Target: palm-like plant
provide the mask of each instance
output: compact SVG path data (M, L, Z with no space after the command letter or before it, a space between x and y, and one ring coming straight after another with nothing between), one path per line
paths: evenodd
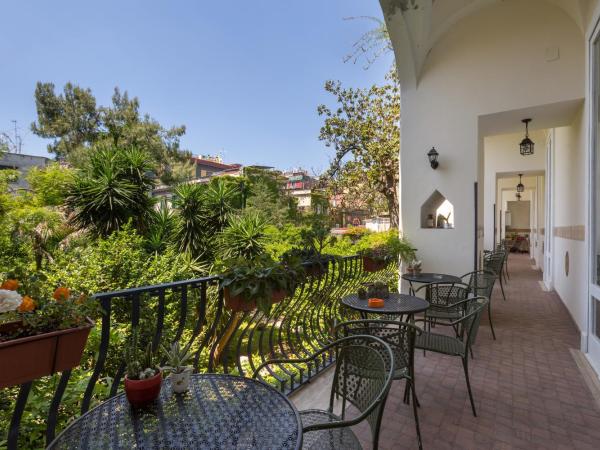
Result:
M173 200L173 206L177 212L177 219L175 229L175 239L179 250L183 252L188 252L194 257L198 257L203 255L207 250L205 207L203 194L204 186L197 184L186 184L177 185L174 191Z
M93 150L88 167L75 175L73 184L66 199L67 208L72 212L72 221L80 228L88 229L97 235L106 236L119 229L126 223L131 220L138 229L144 230L154 202L149 194L154 184L152 173L153 167L150 157L147 153L136 148L122 149L110 146L102 146Z
M211 181L205 191L203 196L205 204L207 223L212 232L220 232L227 226L229 217L241 207L241 192L239 186L226 178L220 177Z
M223 259L242 258L253 259L264 253L266 244L266 236L265 232L268 224L267 220L261 215L252 212L230 217L229 224L221 233L219 240L219 256Z
M146 245L149 251L156 253L163 251L172 241L176 223L175 216L172 209L168 205L165 199L162 199L158 208L153 210L150 214L150 222L149 229L146 236Z

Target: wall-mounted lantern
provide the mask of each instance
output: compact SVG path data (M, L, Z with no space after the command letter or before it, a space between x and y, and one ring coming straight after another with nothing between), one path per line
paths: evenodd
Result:
M528 118L521 121L525 124L525 138L521 141L520 146L520 152L522 156L526 156L534 154L534 143L528 136L528 124L532 119Z
M434 170L438 168L439 164L438 159L439 154L433 146L430 151L427 154L430 164L431 168L434 169Z
M525 188L522 182L522 178L523 174L519 174L519 182L516 187L516 191L519 193L523 193Z

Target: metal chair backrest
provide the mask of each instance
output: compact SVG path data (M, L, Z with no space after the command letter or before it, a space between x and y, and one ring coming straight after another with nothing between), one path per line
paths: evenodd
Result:
M393 352L395 372L397 373L402 369L407 369L411 367L414 356L414 352L415 336L421 333L420 328L408 323L395 320L369 319L343 322L335 327L334 334L336 338L360 335L369 335L378 337L389 345ZM391 363L387 358L387 352L381 352L386 363L386 367L390 367Z
M484 270L488 270L494 272L496 276L500 276L502 272L502 268L504 264L507 252L503 251L494 251L496 252L489 253L485 256L484 261Z
M426 299L435 310L435 306L449 306L462 300L467 298L469 293L469 286L463 283L434 282L421 286L415 291L415 295Z
M473 344L477 335L482 313L489 302L489 298L484 296L480 296L476 297L472 297L467 300L465 309L466 313L463 317L455 322L458 327L458 338L462 340L467 352L472 344Z
M495 273L489 270L479 270L465 274L461 278L469 288L470 294L474 296L484 296L491 298L494 285L497 277Z

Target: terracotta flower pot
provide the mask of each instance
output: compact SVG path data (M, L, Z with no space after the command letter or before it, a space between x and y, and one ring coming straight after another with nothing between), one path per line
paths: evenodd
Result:
M157 398L160 392L162 380L162 373L160 372L149 379L141 380L132 380L127 377L126 376L124 381L126 396L130 404L135 407L141 407L150 404Z
M0 343L0 388L17 385L78 366L89 335L90 330L94 325L90 319L86 319L86 323L79 327L8 340ZM22 322L13 322L0 325L0 334L6 334L15 332L22 326Z
M280 289L278 290L274 290L272 293L272 302L274 303L278 303L282 301L287 296L287 292L284 290Z
M248 300L242 295L237 295L235 296L231 295L229 289L225 287L224 291L225 307L230 310L234 312L247 312L256 309L257 305L255 300Z
M365 272L375 272L381 270L385 268L385 261L379 259L375 259L371 257L365 256L363 258L363 268Z

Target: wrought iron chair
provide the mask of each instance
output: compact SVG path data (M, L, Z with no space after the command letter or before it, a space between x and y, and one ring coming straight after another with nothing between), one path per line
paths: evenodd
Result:
M429 324L435 324L439 323L444 324L448 321L452 321L462 316L461 312L455 305L468 297L469 293L469 285L461 283L436 282L423 285L416 289L414 295L419 296L427 300L431 304L425 314Z
M459 303L464 306L465 313L463 317L453 321L453 325L457 326L459 331L456 337L442 334L433 333L425 331L416 337L415 346L416 348L434 352L451 356L456 356L461 358L465 375L467 387L473 415L477 416L470 383L468 367L469 352L475 338L483 309L489 304L489 300L485 297L471 297Z
M506 300L503 283L502 272L506 256L506 252L502 251L496 251L486 254L484 257L484 270L488 270L493 272L497 277L499 279L501 290L504 300Z
M393 380L406 380L406 386L404 396L405 403L409 403L410 394L413 398L413 411L419 448L422 448L422 444L417 410L418 402L415 389L414 364L414 348L416 335L421 333L420 328L408 323L395 320L369 319L343 322L337 325L334 332L336 339L341 337L361 335L369 335L378 337L389 345L392 350L394 358L394 365ZM382 355L386 361L388 365L392 362L386 359L386 353L382 351Z
M325 346L307 358L299 359L277 359L265 362L256 368L253 377L265 381L261 373L265 369L271 374L275 373L272 365L280 368L294 364L296 369L303 364L314 366L319 360L332 352L337 354L328 410L313 409L300 411L303 430L303 449L362 449L361 444L350 427L366 420L371 428L373 449L377 449L382 415L395 370L393 353L389 345L377 337L365 335L356 335L337 340ZM359 412L358 417L346 418L348 405L354 406ZM334 403L336 399L341 400L341 414L334 413Z
M490 301L487 308L488 312L488 318L490 325L492 336L495 341L496 337L493 325L491 311L491 299L494 285L497 277L496 274L488 270L480 270L468 273L462 276L461 278L465 284L469 286L469 293L474 296L482 296L487 297Z

